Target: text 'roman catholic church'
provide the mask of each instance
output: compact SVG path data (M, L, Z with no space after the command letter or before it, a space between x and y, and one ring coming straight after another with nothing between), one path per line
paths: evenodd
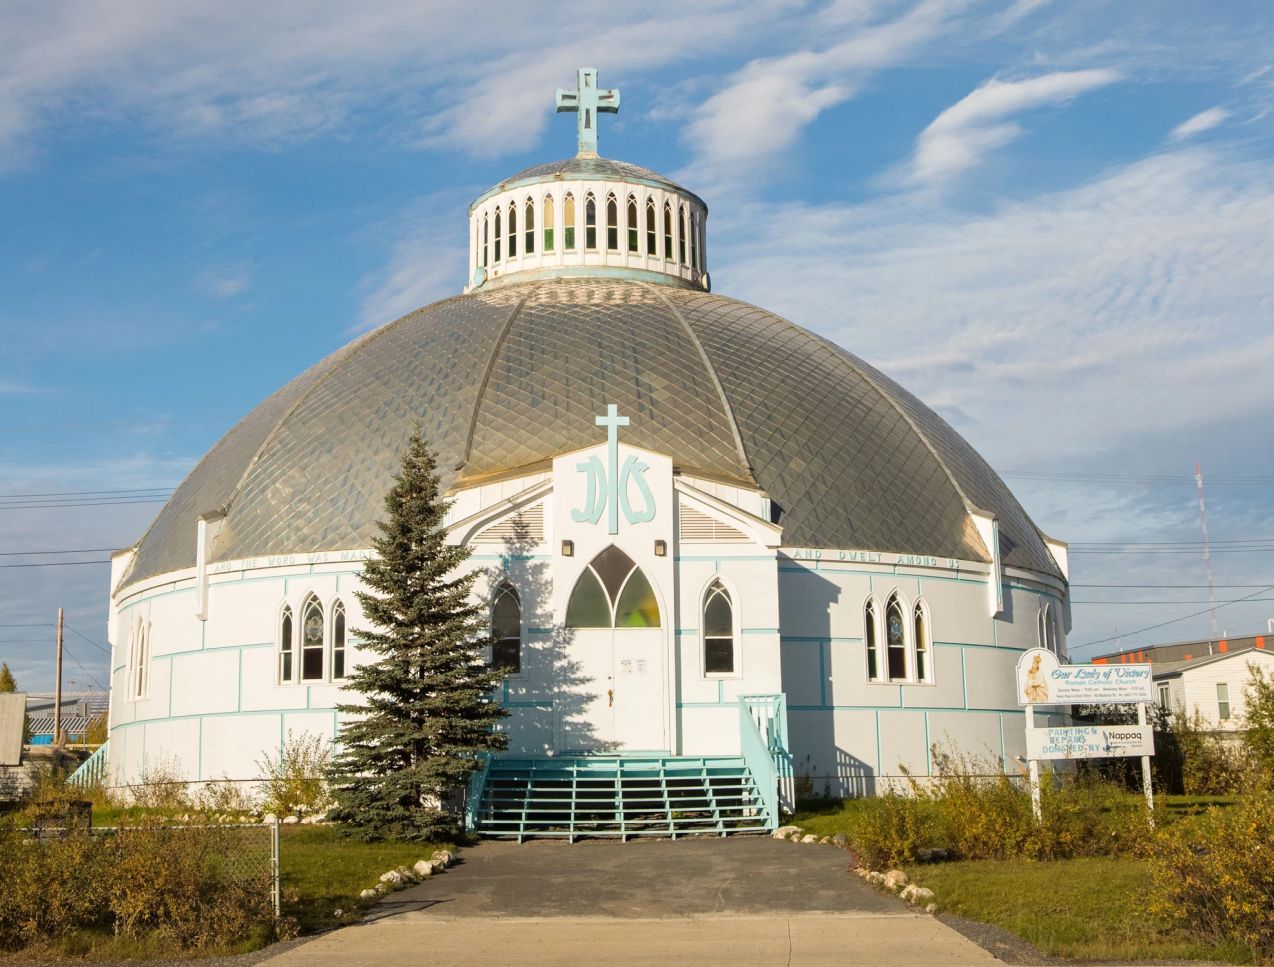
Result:
M360 572L402 451L416 421L440 458L452 540L469 544L491 618L510 748L479 774L470 792L470 820L485 833L520 835L540 831L657 833L770 827L794 789L859 796L932 771L935 745L997 760L1013 772L1025 745L1013 674L1020 652L1041 645L1061 654L1069 617L1066 546L1041 534L994 471L944 420L897 383L841 348L765 310L709 291L706 203L659 173L597 154L597 117L619 110L620 97L584 68L574 91L558 91L557 110L576 115L579 153L508 177L469 206L469 279L463 293L415 311L358 339L287 383L239 422L195 467L138 543L114 556L109 634L114 652L108 770L117 785L162 767L192 781L251 780L291 735L338 736L344 676L360 662Z

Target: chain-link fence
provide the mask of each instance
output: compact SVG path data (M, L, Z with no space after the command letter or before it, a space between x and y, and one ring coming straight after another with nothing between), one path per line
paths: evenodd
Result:
M255 824L219 824L213 825L191 824L135 827L93 827L91 834L98 837L150 837L155 844L180 848L185 845L182 840L199 840L198 847L210 859L211 867L207 873L221 882L230 883L268 895L277 918L281 911L280 870L280 825L276 822Z

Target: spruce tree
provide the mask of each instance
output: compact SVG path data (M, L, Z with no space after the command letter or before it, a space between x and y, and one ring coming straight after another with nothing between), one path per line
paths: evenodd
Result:
M342 727L333 768L334 819L350 824L363 839L389 838L421 841L456 834L459 818L445 808L452 794L463 787L478 764L477 754L505 748L506 736L494 727L508 713L490 697L502 676L486 662L483 651L490 645L485 610L470 597L478 572L458 573L472 551L448 543L443 521L450 503L441 497L435 459L417 428L403 453L401 470L385 499L386 518L377 524L382 535L372 540L375 555L364 564L363 580L373 593L358 592L364 614L374 627L359 632L362 648L377 657L352 671L347 688L363 695L364 704L338 706L349 718Z
M16 682L7 664L7 663L0 664L0 693L12 693L17 691Z

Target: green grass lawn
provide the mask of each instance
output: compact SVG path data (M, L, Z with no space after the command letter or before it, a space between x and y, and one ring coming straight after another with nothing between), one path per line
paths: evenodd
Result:
M436 849L451 848L450 844L407 844L396 842L365 843L342 835L338 826L282 826L280 848L283 915L297 918L302 933L309 933L354 921L359 910L358 894L363 889L375 886L381 873L401 865L412 866L417 860L429 858ZM334 916L337 909L344 911L341 917Z
M935 891L941 910L1008 930L1050 955L1085 960L1144 960L1205 959L1244 962L1243 950L1208 947L1170 930L1166 924L1147 913L1149 862L1136 860L1099 858L1084 858L1045 862L1009 861L976 861L913 865L906 870L916 883Z

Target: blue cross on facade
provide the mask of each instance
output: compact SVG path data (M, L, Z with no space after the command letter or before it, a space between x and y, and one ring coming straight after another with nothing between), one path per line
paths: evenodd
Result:
M556 93L556 109L558 113L577 112L578 156L597 157L597 114L602 113L618 113L621 95L617 89L597 89L597 70L593 68L578 68L577 90L558 89Z
M620 479L618 461L618 427L628 426L630 421L628 416L619 416L616 404L608 404L606 415L600 415L595 418L595 425L607 428L608 478L616 492L610 499L608 509L609 513L608 522L610 534L618 533L618 493Z
M608 532L613 535L618 533L620 512L629 524L637 524L653 520L655 515L654 497L645 479L645 472L650 468L635 455L628 455L621 468L619 464L618 428L630 425L629 417L618 415L616 404L608 404L606 413L595 418L595 425L607 428L607 465L603 466L601 460L595 455L576 465L576 469L587 476L587 488L583 507L570 511L575 522L596 524L605 511L608 517ZM634 509L629 495L631 486L635 486L642 503L640 509Z

